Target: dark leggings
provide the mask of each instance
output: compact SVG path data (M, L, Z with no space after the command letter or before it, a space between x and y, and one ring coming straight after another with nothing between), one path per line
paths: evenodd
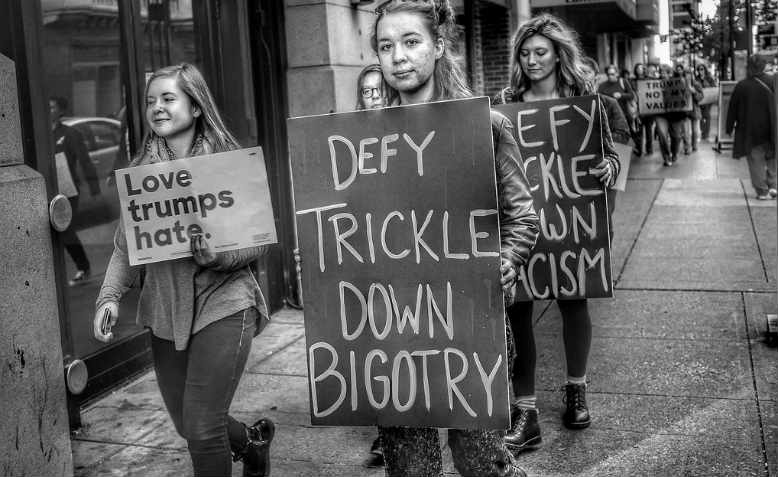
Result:
M532 318L533 310L533 301L516 303L507 309L507 313L516 347L516 352L513 362L511 380L515 397L535 394L536 347L535 343ZM592 327L586 299L556 301L561 313L563 321L563 337L568 375L574 377L583 377L586 373L588 356L590 351Z
M237 386L246 364L253 336L257 314L256 309L249 308L212 323L191 337L188 347L185 351L175 351L174 342L152 336L152 351L156 376L163 399L177 431L187 442L195 477L230 477L232 468L231 449L240 450L246 442L245 426L227 414Z
M67 251L74 263L77 270L81 270L86 272L90 272L90 264L83 246L72 224L61 234L61 238ZM74 219L78 213L79 201L79 197L77 196L69 198L72 211L72 215Z

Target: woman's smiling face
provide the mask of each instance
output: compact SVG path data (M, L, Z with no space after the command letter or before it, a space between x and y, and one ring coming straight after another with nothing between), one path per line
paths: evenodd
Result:
M158 135L164 138L170 138L193 127L195 119L200 113L189 97L179 86L175 77L157 77L149 85L146 100L146 118L151 129Z

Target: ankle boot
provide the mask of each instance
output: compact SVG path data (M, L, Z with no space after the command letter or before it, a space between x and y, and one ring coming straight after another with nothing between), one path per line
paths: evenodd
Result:
M512 404L511 407L511 428L505 437L505 443L509 450L516 454L525 450L537 448L541 444L542 440L538 420L538 413L537 409L526 409L520 408Z
M270 419L264 418L259 420L252 427L246 427L247 440L245 446L240 451L235 453L233 457L234 461L242 460L244 464L243 477L270 477L270 459L269 450L275 431L275 425Z
M565 386L565 400L566 410L563 416L563 422L565 426L571 429L581 429L589 427L591 421L589 411L586 402L586 384L579 384L567 383Z

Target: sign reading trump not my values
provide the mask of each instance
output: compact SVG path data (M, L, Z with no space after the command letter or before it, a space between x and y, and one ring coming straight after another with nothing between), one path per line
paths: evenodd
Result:
M652 115L671 112L684 112L692 111L693 107L692 96L687 87L685 78L669 78L665 79L637 80L637 99L640 115Z
M191 234L202 233L213 251L219 252L275 243L276 233L265 167L261 147L250 148L138 166L115 171L127 243L130 265L144 264L191 256L190 241Z
M311 418L314 425L389 425L505 429L508 423L507 363L503 295L500 283L500 238L489 106L487 97L374 110L289 119L288 125L299 246L302 259Z
M609 219L604 186L590 171L602 161L601 107L597 96L583 96L554 100L505 104L494 108L509 117L514 125L514 136L518 143L534 202L540 221L540 234L526 265L519 270L517 292L519 300L552 298L563 299L612 296L612 280L609 235Z

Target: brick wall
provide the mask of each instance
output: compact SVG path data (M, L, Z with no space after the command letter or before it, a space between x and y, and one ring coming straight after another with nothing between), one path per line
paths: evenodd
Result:
M492 97L509 84L510 78L510 13L506 8L490 3L477 1L479 15L481 52L481 67L483 78L482 89L480 93Z

